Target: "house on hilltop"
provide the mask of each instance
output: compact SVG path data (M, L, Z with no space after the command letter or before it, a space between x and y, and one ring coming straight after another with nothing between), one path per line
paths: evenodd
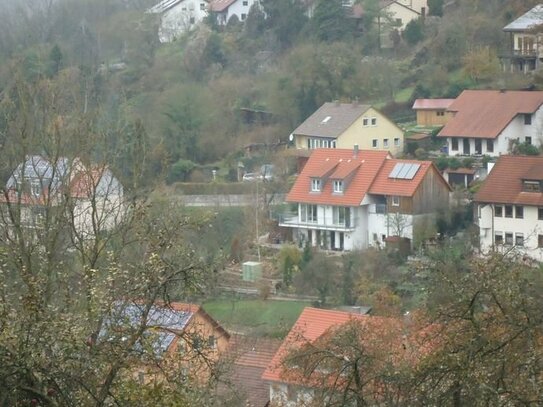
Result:
M504 71L527 73L531 72L539 68L543 59L543 4L539 4L534 7L521 16L504 27L503 31L509 34L509 42L507 51L500 57Z
M483 253L494 251L505 253L513 250L518 253L528 256L538 261L543 261L543 156L513 156L505 155L500 157L474 198L477 208L477 221L480 232L480 248Z
M449 106L448 111L453 115L437 136L443 139L447 144L448 156L463 155L467 156L480 155L498 156L510 152L513 143L525 143L539 147L543 140L543 91L476 90L466 90Z
M286 197L286 201L296 206L296 212L282 215L279 224L292 232L292 239L300 246L307 244L329 250L351 250L384 245L387 239L392 236L419 241L423 239L425 231L435 212L448 206L450 187L432 162L393 159L387 151L361 150L355 149L319 149L314 151Z
M219 25L226 25L234 15L239 21L245 21L248 15L249 11L253 5L260 6L260 0L212 0L210 4L210 12L216 16L216 20Z
M160 25L158 34L160 42L164 43L173 41L184 33L192 29L206 17L208 12L208 0L165 0L146 10L147 13L160 15Z

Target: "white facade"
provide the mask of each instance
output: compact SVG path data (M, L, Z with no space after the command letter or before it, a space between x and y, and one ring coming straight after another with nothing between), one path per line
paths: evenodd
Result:
M226 25L232 16L236 16L239 21L245 21L248 15L250 8L255 4L259 5L259 0L237 0L226 8L223 12L217 13L217 23L221 25Z
M526 255L538 261L543 261L543 208L532 206L496 204L480 204L478 210L478 223L480 230L480 244L481 252L485 254L494 251L504 253L512 251L524 255Z
M282 383L281 384L275 383L270 385L270 407L292 407L309 406L314 397L314 393L312 389L304 388L299 386L295 386Z
M181 0L176 4L166 9L163 5L167 0L160 3L147 11L150 13L161 14L161 21L158 34L160 42L164 43L173 41L186 32L192 29L206 17L208 12L208 4L206 0Z
M308 241L313 246L328 250L342 250L349 251L371 247L384 247L386 237L398 235L413 240L413 215L401 214L385 214L386 204L377 204L373 198L364 199L363 205L356 207L342 207L327 205L298 204L298 213L287 218L281 219L280 226L293 228L293 239L302 248ZM348 218L341 217L340 211L348 212ZM316 219L313 215L316 208Z
M447 137L448 156L465 155L487 155L495 157L509 153L511 142L517 140L522 143L526 142L539 148L543 143L543 107L540 107L533 115L518 114L495 139L451 137Z

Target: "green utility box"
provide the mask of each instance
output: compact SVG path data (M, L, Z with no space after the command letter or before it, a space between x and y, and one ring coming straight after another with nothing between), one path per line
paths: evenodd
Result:
M243 281L249 281L253 282L261 278L262 278L262 265L260 262L248 261L243 263L242 268L242 275Z

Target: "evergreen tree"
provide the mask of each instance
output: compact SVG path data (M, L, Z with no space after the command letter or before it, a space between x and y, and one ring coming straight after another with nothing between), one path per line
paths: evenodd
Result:
M341 0L319 0L315 8L313 18L311 22L312 30L316 38L322 41L337 41L343 39L348 32L348 26L344 8L343 8Z

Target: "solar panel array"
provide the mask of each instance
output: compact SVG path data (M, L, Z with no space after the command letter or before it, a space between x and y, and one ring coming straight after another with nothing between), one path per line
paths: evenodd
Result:
M414 163L397 163L389 175L389 178L410 180L413 179L420 167L420 164Z

